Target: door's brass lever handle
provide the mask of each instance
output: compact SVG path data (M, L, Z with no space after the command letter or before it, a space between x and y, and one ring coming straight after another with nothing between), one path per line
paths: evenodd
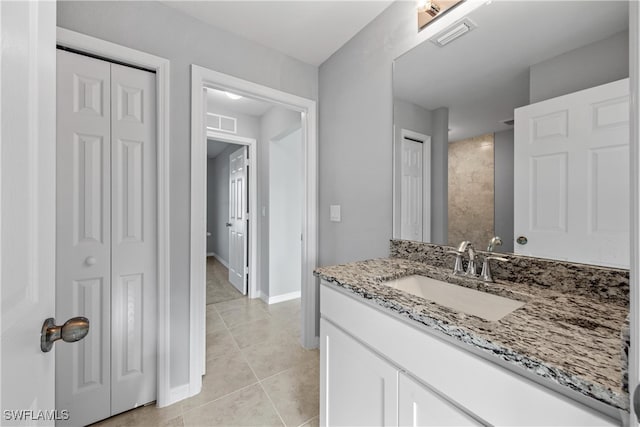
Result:
M52 349L54 342L61 339L65 342L75 342L84 338L89 333L89 320L84 317L75 317L70 319L61 326L56 326L54 318L47 318L43 324L41 335L41 352L48 352Z

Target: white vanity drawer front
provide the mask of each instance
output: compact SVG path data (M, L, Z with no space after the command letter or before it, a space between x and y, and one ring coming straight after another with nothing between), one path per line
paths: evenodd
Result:
M580 403L460 348L366 304L347 294L334 289L323 281L321 288L321 316L337 325L431 388L474 415L492 425L564 425L587 426L619 425L620 423L605 415Z

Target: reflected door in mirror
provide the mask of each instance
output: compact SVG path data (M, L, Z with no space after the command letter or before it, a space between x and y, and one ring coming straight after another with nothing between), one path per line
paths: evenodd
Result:
M515 114L514 180L515 190L514 204L515 236L526 236L515 244L515 253L600 265L629 268L629 98L629 78L619 81L576 92L516 109Z

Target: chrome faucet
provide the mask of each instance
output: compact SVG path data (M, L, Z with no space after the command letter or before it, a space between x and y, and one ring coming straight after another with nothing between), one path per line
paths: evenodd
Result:
M481 277L483 281L488 282L493 282L493 279L490 266L490 261L495 260L505 262L509 261L507 258L495 256L486 256L483 261L483 264L481 273Z
M452 253L456 255L453 273L455 275L466 275L472 277L477 277L476 260L475 262L476 255L475 251L470 241L463 241L458 246L457 250L448 251L448 253ZM468 252L469 260L467 267L466 274L464 270L462 258L465 252Z
M464 274L464 270L463 266L462 255L465 253L462 251L454 250L450 250L446 252L449 253L456 255L456 257L453 270L453 274L456 275L462 275Z
M496 246L501 246L503 243L502 239L498 236L494 236L490 241L488 245L487 250L489 252L493 252Z

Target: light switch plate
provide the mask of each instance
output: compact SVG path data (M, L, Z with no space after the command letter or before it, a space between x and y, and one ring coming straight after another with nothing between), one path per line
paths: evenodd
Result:
M330 221L335 222L341 222L341 206L339 205L330 205Z

